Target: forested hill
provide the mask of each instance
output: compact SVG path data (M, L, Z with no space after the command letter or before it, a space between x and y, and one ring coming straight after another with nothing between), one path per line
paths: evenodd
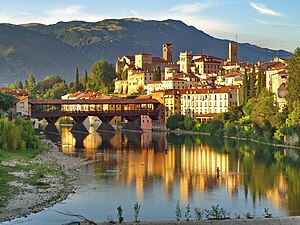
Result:
M76 66L78 66L81 74L92 66L97 61L101 59L114 63L118 56L127 55L131 55L142 52L152 53L153 55L161 56L161 47L164 42L168 42L173 44L173 58L177 60L180 51L191 50L194 54L199 53L203 53L216 56L222 58L227 58L228 52L228 40L223 40L215 38L191 26L188 26L182 22L173 20L157 21L153 20L149 21L134 18L130 19L110 19L97 22L86 22L82 21L62 22L53 25L31 24L22 25L0 24L0 84L10 83L16 80L25 80L31 71L39 81L46 75L59 75L68 81L74 79ZM269 60L273 58L277 55L284 57L289 57L290 53L283 50L277 51L256 46L249 44L239 44L239 60L251 62L259 60Z

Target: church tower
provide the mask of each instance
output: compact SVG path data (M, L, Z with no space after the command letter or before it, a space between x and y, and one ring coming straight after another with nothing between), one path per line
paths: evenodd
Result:
M237 42L230 42L229 45L229 62L233 63L237 63L238 61L238 55Z
M162 48L163 52L163 59L168 61L172 62L172 44L168 43L164 43L166 44L163 44L163 50Z

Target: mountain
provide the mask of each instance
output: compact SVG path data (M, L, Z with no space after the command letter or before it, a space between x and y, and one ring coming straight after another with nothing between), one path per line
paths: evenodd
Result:
M137 53L144 52L151 53L156 56L162 56L161 45L166 42L173 44L173 59L178 59L179 52L188 50L193 52L194 54L203 53L216 56L224 59L228 57L228 46L229 40L224 40L215 38L199 30L192 26L189 26L180 21L173 20L157 21L152 20L148 21L135 18L127 19L109 19L98 22L87 22L81 21L61 22L51 25L45 25L36 23L20 25L4 24L0 24L0 83L10 83L16 80L25 80L31 71L38 81L47 75L59 75L69 81L74 79L76 66L79 67L81 74L88 69L97 61L103 59L114 64L118 56L127 55L133 55ZM277 51L260 47L246 43L238 43L239 60L250 62L261 60L267 61L273 58L277 55L285 57L289 57L292 53L282 50Z

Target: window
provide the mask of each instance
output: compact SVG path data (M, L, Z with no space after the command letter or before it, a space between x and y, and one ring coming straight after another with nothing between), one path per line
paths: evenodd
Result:
M20 108L24 108L24 102L20 102Z

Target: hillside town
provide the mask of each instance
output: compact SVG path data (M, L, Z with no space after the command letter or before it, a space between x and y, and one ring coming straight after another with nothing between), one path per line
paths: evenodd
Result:
M180 52L179 60L175 62L172 50L172 44L166 43L162 45L162 57L158 57L148 53L139 53L132 56L125 55L117 59L115 66L117 77L113 80L114 86L113 94L105 94L98 92L86 92L78 91L61 96L62 100L114 99L119 98L125 98L129 96L147 99L157 99L162 105L160 121L154 121L146 115L143 115L141 119L141 127L144 129L151 129L154 127L160 129L165 129L166 122L171 115L180 115L189 116L195 121L199 123L208 123L216 114L227 112L230 107L237 107L243 105L243 77L245 74L249 77L251 73L255 73L255 82L261 80L264 87L274 95L274 101L278 106L280 110L284 110L286 103L286 85L288 73L287 59L276 57L271 61L267 62L246 63L238 61L238 48L236 42L230 42L228 48L228 59L221 59L217 57L203 54L194 54L190 51L186 51ZM1 91L11 93L19 98L15 108L17 115L30 116L29 112L28 95L23 91L14 91L7 88L2 88ZM116 124L125 120L119 116L111 120L111 124ZM82 110L75 105L72 107L67 107L71 110Z

